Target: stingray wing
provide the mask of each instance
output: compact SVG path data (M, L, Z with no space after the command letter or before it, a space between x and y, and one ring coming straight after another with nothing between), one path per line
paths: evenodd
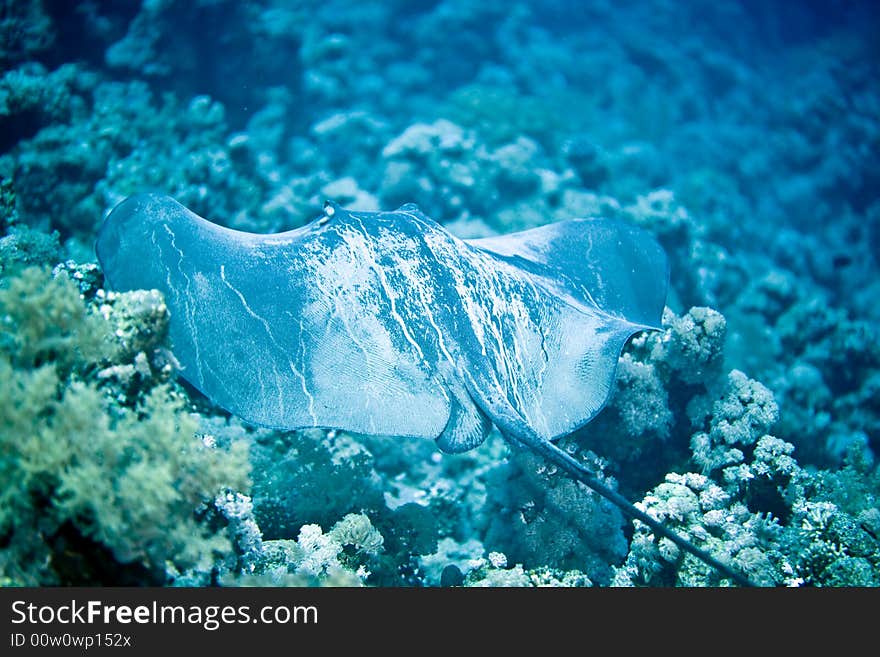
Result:
M153 288L163 291L171 316L171 342L185 378L220 406L255 424L286 429L313 427L342 428L359 433L437 438L448 424L451 409L447 393L432 377L399 323L391 321L373 272L365 270L363 261L335 262L329 236L314 225L275 235L258 235L233 231L205 221L169 197L141 194L118 205L104 223L97 244L98 255L111 287L118 290Z
M668 261L664 250L649 233L637 227L615 220L597 218L563 221L508 235L468 241L471 245L494 254L551 284L562 295L570 295L575 303L590 305L634 324L659 328L666 297L669 276Z
M478 395L486 413L503 431L515 437L524 425L546 440L568 434L591 420L606 404L612 388L618 357L629 336L640 330L660 325L669 271L664 251L648 233L620 222L599 219L563 222L501 237L470 241L486 263L476 266L485 272L482 292L464 304L485 307L479 326L496 327L488 344L479 347L487 355L484 368L471 368L477 372L472 394Z

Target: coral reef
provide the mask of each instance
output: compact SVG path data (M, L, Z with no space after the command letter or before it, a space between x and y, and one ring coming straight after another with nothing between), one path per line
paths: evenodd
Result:
M433 443L317 430L289 434L242 425L178 379L165 302L157 291L107 292L93 250L97 226L119 199L142 190L166 192L213 221L247 231L280 231L308 223L328 198L361 211L415 203L462 238L484 237L580 216L604 216L639 225L654 234L669 254L671 287L661 331L636 335L619 360L613 398L595 420L559 444L606 483L712 554L767 586L880 586L877 453L880 449L880 276L880 82L875 45L880 19L875 3L855 0L830 9L814 2L787 9L723 0L670 3L441 0L437 2L162 0L129 4L2 0L0 18L0 584L353 585L363 586L729 585L720 575L496 434L467 455L440 455Z
M246 488L248 468L245 445L241 442L226 450L210 449L195 437L196 421L185 409L185 396L152 376L148 364L144 369L140 394L133 398L121 391L117 377L101 376L108 368L137 367L128 322L139 315L123 311L105 320L99 309L84 302L77 287L63 272L54 278L45 268L28 267L4 280L0 293L0 368L5 390L0 399L2 464L2 515L0 521L2 578L12 584L166 583L179 571L198 566L209 570L216 558L232 549L228 539L197 520L197 507L224 488ZM139 334L151 336L133 344L148 350L158 345L163 334L149 331L148 323L137 320ZM127 309L139 308L138 292L134 299ZM165 306L151 307L160 314Z
M709 354L721 359L724 319L716 312L696 307L683 317L665 316L666 332L633 343L633 351L671 376L666 384L673 414L684 413L690 425L690 459L679 468L696 467L702 472L670 473L641 500L640 507L721 561L733 565L759 585L840 585L848 576L855 585L875 585L879 543L871 525L878 489L877 469L859 447L850 448L847 467L839 471L805 469L796 461L794 445L768 433L776 427L781 414L770 389L735 369L723 376L720 369L702 367ZM635 531L626 560L613 576L614 585L718 586L725 583L718 573L662 537L658 539L648 528L635 520ZM844 480L850 486L845 511L833 502L836 481ZM696 322L714 330L694 331ZM686 349L676 342L687 335ZM675 376L675 372L690 371L686 377ZM715 376L705 377L705 372L715 369ZM684 420L673 419L675 427Z
M385 506L381 483L372 466L370 453L347 434L318 431L288 433L258 432L252 444L252 461L254 465L254 487L255 513L266 538L290 538L301 525L309 523L327 526L347 513L366 511L376 512Z
M623 531L623 519L616 508L581 484L570 479L529 451L511 454L508 465L495 468L488 476L487 502L483 511L487 521L484 543L507 554L513 562L529 568L548 566L556 569L584 571L591 581L607 584L612 576L610 565L619 562L627 549ZM579 457L607 484L614 485L602 475L602 462L591 453L582 453ZM569 443L572 453L576 445Z
M383 550L384 538L372 525L368 516L361 514L347 514L325 534L318 524L309 524L301 526L296 540L281 540L269 541L263 553L261 563L257 565L256 574L277 578L287 575L299 576L307 582L327 579L335 585L348 585L361 584L369 575L366 565Z

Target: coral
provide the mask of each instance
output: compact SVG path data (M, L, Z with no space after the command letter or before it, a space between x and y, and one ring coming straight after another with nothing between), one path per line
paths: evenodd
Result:
M240 492L227 490L217 495L206 512L201 514L204 519L209 512L217 513L217 521L226 526L226 531L237 558L230 564L226 563L227 568L236 573L246 573L251 572L255 569L257 561L262 558L263 544L261 531L254 518L252 501L250 497Z
M376 212L380 210L378 200L371 194L361 189L353 178L349 177L345 177L333 181L325 185L321 188L321 192L326 198L331 199L352 209L370 212Z
M509 143L500 146L492 152L491 159L497 168L494 174L494 183L501 195L511 200L530 196L539 190L541 186L541 179L539 175L534 169L533 163L538 159L542 148L533 140L522 136Z
M669 370L671 375L686 385L702 384L707 385L718 379L722 372L726 332L726 319L717 311L707 307L694 307L681 317L668 312L664 319L664 326L669 326L662 339L656 342L650 357Z
M877 333L868 322L851 320L843 309L830 307L817 297L793 304L779 319L776 326L782 344L791 356L814 365L826 374L827 384L834 393L841 394L851 392L859 387L871 373L880 369L880 350Z
M5 280L0 293L0 375L6 383L0 396L2 471L0 530L4 546L0 559L4 576L19 584L163 583L180 571L197 566L208 569L216 556L230 552L230 541L196 519L197 507L205 500L212 500L222 488L247 489L247 453L242 442L226 450L208 448L194 436L196 423L186 411L184 397L167 386L157 385L126 406L102 389L97 373L100 367L120 362L121 345L113 340L113 327L93 308L87 307L77 288L64 273L53 279L45 269L28 268Z
M253 494L256 517L266 539L291 539L303 524L327 526L335 520L349 513L365 512L374 513L385 507L378 477L372 468L372 460L369 452L344 433L314 430L286 434L264 431L257 432L252 443L251 457L254 468Z
M0 275L8 276L17 269L29 266L44 266L52 264L60 260L61 251L57 232L50 234L35 230L23 225L12 225L0 239Z
M234 146L225 137L227 130L225 110L221 104L206 96L195 96L184 108L165 97L158 110L153 108L153 100L144 88L117 89L105 84L99 90L107 89L108 103L119 103L121 94L134 93L138 95L131 102L132 112L155 114L150 120L162 123L162 130L148 129L135 141L112 146L104 178L98 190L111 205L130 193L159 186L199 213L217 222L243 230L275 230L285 223L301 222L303 217L290 218L284 215L284 207L274 206L270 209L262 205L262 200L275 193L280 182L270 160L262 163L260 150L252 154L253 160L234 156Z
M818 294L802 283L778 275L772 277L776 297L768 297L768 279L753 287L756 296L742 306L749 311L749 321L759 326L760 336L747 336L741 329L737 331L734 358L751 366L771 384L780 407L779 436L797 446L800 460L823 467L840 463L850 445L859 444L866 448L876 447L879 439L880 414L872 400L880 366L880 350L875 329L868 322L851 319L844 309L830 305L824 295ZM750 357L741 357L744 349Z
M0 11L0 63L5 67L10 63L26 59L48 48L55 40L51 22L45 12L42 0L3 0Z
M82 99L75 95L86 80L80 68L73 64L66 64L50 72L40 63L29 63L6 72L0 80L0 122L20 133L33 133L35 127L42 127L53 122L66 122L74 115L81 115L84 109Z
M686 467L691 454L685 438L694 431L690 416L698 407L711 404L725 387L724 362L725 318L717 311L704 307L694 307L680 317L667 308L663 316L663 331L638 334L630 342L619 360L614 390L605 410L575 434L577 444L607 458L606 470L617 478L625 496L640 495L668 471Z
M489 554L487 559L481 559L476 567L469 572L463 583L466 587L587 587L593 585L590 579L583 573L576 570L564 571L545 567L525 570L521 563L509 568L504 554L495 552Z
M52 270L52 276L57 279L63 272L76 285L82 298L88 302L92 302L101 293L104 282L103 273L98 265L92 262L80 264L73 260L67 260L56 265ZM159 339L164 338L164 334L159 334Z
M645 195L639 196L633 204L625 207L624 211L633 222L654 233L667 249L673 253L688 245L693 238L693 234L697 229L694 221L687 209L676 201L674 193L667 189L657 189Z
M586 113L574 116L568 111L570 107L583 99L577 91L554 89L542 94L524 94L507 84L475 83L459 87L449 96L444 114L457 123L475 129L490 145L499 145L516 140L521 135L526 135L549 147L559 140L559 135L571 131L578 135L579 129L588 125L589 117ZM575 166L581 163L580 172L587 172L588 162L578 163L577 147L572 147L572 159ZM597 182L598 178L589 176L585 183Z
M114 337L121 350L119 355L123 359L128 359L165 341L167 337L169 316L166 305L161 293L156 290L136 290L126 293L108 292L97 295L100 312L104 319L114 327Z
M378 194L384 203L391 206L414 200L429 215L443 223L475 216L486 218L488 224L505 231L528 228L543 224L556 206L547 199L558 198L566 188L576 185L576 176L557 173L542 147L534 140L524 137L493 147L479 139L475 132L444 119L435 122L414 124L387 143L381 153L386 165Z
M12 152L0 157L0 171L12 178L22 222L59 230L63 237L92 235L105 210L132 192L161 187L212 220L239 228L272 230L304 220L296 206L264 202L285 188L270 159L260 157L260 151L243 158L235 155L235 141L230 145L224 136L227 130L223 106L204 96L197 96L184 106L168 95L157 101L144 83L100 83L89 81L77 85L69 105L90 103L96 109L89 115L74 114L72 125L53 124L42 129L30 139L21 141ZM67 175L70 170L78 171L76 176Z
M365 179L373 190L377 187L381 173L374 165L383 148L392 136L387 122L369 112L361 110L334 113L317 121L310 126L309 132L314 142L310 154L304 148L293 156L299 161L303 161L305 171L314 166L314 161L326 158L327 168L341 175L347 172L351 175L357 174L358 179ZM358 143L358 151L352 152L351 143ZM301 155L306 155L304 162Z
M0 291L0 347L12 366L23 369L34 369L50 363L65 378L71 371L84 374L103 358L110 356L114 348L107 323L92 309L86 306L80 298L78 289L67 276L52 277L44 268L29 267L8 279Z
M151 386L171 380L179 367L167 344L169 315L162 294L155 290L136 290L124 293L110 292L100 289L94 292L93 303L112 331L114 347L113 362L97 371L97 379L114 390L118 401L126 404L142 395ZM81 272L74 268L74 276Z
M607 156L599 145L595 143L585 134L578 134L566 141L561 147L561 151L566 161L572 168L579 178L582 185L589 189L596 189L607 179L609 174L606 162Z
M507 465L499 466L489 473L488 495L484 515L489 520L482 543L495 549L501 549L512 560L529 568L545 565L556 568L582 570L594 582L607 583L611 575L609 565L619 560L625 552L626 545L622 530L622 517L617 509L581 484L568 478L530 452L514 452ZM593 455L584 452L579 457L601 477L602 462ZM576 451L575 443L570 443L569 448Z
M341 565L337 558L342 549L342 544L334 539L329 534L325 535L320 526L313 524L302 526L295 544L295 550L291 554L296 572L309 576L316 577L322 574L332 574L332 570L341 570Z
M468 206L467 200L481 191L472 192L475 187L479 188L485 175L476 166L469 163L469 155L475 149L474 137L458 126L446 120L439 120L431 124L414 124L384 146L381 157L386 161L380 195L383 203L395 207L406 202L415 202L430 216L436 217L440 221L453 219Z
M375 70L389 65L401 51L369 36L381 32L391 21L391 7L380 4L346 3L343 11L320 3L315 7L301 8L297 12L307 11L306 17L293 18L288 3L280 2L276 9L292 19L299 37L298 58L304 70L302 84L306 97L317 105L334 108L351 107L350 94L352 89L371 90L375 97L374 103L393 103L401 91L389 93L384 99L387 86L374 75ZM368 107L373 103L358 103L358 109ZM403 60L402 56L395 59Z
M343 546L351 546L358 552L373 556L378 554L383 550L384 538L372 525L368 516L361 514L347 514L333 526L329 534Z
M273 540L264 542L262 556L255 569L255 574L269 577L270 581L283 582L290 576L298 577L301 583L337 586L361 586L370 574L367 566L381 550L383 541L382 535L373 527L368 516L361 514L348 514L325 534L318 524L309 524L301 526L296 540Z
M696 220L692 214L676 197L673 191L661 188L638 196L634 203L623 207L622 214L628 220L654 233L665 248L672 262L681 264L670 281L672 300L668 305L725 307L739 294L748 279L748 273L744 265L736 259L731 257L728 251L710 232L705 224Z
M873 462L863 460L862 452L853 450L843 468L837 471L821 471L811 474L805 472L793 480L792 486L799 494L791 505L790 531L785 540L785 550L792 562L792 573L800 583L817 586L879 586L880 580L877 574L880 570L880 515L877 511L877 500L880 495L880 471Z
M3 401L3 451L8 464L4 471L4 514L0 523L5 540L3 564L5 573L21 584L140 582L157 584L166 581L168 567L179 570L208 563L230 549L227 538L209 532L195 520L194 511L202 499L211 497L222 486L246 487L247 464L244 451L223 452L207 449L193 438L195 425L182 410L182 400L157 387L137 410L107 411L105 397L95 388L82 383L71 384L57 400L58 378L46 367L30 372L15 372L4 359L0 366L11 390ZM34 417L48 418L35 424Z
M693 399L688 410L694 427L702 429L692 436L691 441L694 461L707 473L722 466L741 461L743 457L743 450L753 445L779 419L778 408L771 391L759 382L750 379L742 372L734 370L727 375L727 384L721 394L709 395Z
M579 443L602 455L612 463L621 465L643 460L669 438L675 418L669 399L669 377L664 361L642 360L632 351L627 351L619 360L614 390L605 410L589 424L576 434ZM658 341L655 345L655 352L662 342Z
M653 365L649 363L640 362L633 359L630 354L624 354L618 364L614 410L626 435L635 438L639 436L662 440L668 437L672 420L671 413L668 409L667 392ZM650 399L654 403L645 403Z
M304 27L312 16L309 6L288 8L284 5L270 14L261 14L277 3L265 0L246 5L226 0L198 0L194 2L175 0L154 0L140 4L122 29L121 39L118 31L104 54L107 65L112 69L167 84L186 80L187 85L201 89L233 106L238 98L245 104L258 105L266 100L266 89L290 80L298 69L298 47ZM210 39L180 39L177 35L202 30L209 26ZM229 79L260 80L262 84L230 85ZM245 49L252 53L248 58L238 56ZM286 14L293 17L287 20L277 20ZM102 7L101 15L113 13Z
M483 570L472 576L468 581L468 585L474 587L524 587L528 586L532 583L521 565L517 565L509 569L490 567Z
M16 198L14 188L12 181L4 176L0 176L0 228L5 236L10 227L17 223L18 219L18 213L16 205Z
M768 433L773 427L785 429L773 394L767 387L735 369L722 376L724 319L717 312L694 308L682 319L669 313L664 317L665 333L635 340L624 359L645 359L654 365L668 389L674 426L682 428L684 419L691 425L691 463L702 468L703 473L665 474L665 481L648 492L639 506L716 558L738 569L755 583L765 585L875 585L872 573L876 571L877 541L866 527L871 523L869 510L876 502L877 471L857 447L848 452L857 462L838 472L802 468L795 457L795 445ZM612 582L617 585L671 585L700 586L725 584L723 578L664 538L658 539L638 521L626 560L616 571ZM787 377L818 404L826 403L818 369L802 365ZM698 318L717 330L699 330Z
M651 491L638 506L717 559L738 569L758 585L772 585L782 583L782 577L769 552L776 551L781 528L773 518L749 511L744 505L736 501L706 476L692 473L681 475L670 473L661 484ZM615 573L613 583L618 586L637 585L664 586L718 586L727 582L718 573L698 559L682 551L666 538L657 539L644 525L635 520L636 531L626 561Z
M746 479L765 478L773 480L782 477L789 479L801 470L793 456L794 446L772 436L766 435L758 440L754 450L754 459L749 472L739 479ZM735 471L740 471L741 465L730 468ZM726 479L732 479L725 470L724 475ZM786 483L782 483L779 487L784 488Z
M761 313L766 321L773 323L798 299L799 287L792 277L790 273L780 269L775 269L754 280L742 297L738 307L745 312Z

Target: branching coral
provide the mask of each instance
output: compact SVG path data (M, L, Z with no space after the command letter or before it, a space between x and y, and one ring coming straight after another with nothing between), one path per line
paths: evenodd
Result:
M325 533L318 524L309 524L301 526L296 540L274 540L265 542L262 557L255 570L256 575L275 583L291 583L351 586L363 584L370 574L368 567L383 548L383 537L372 525L369 517L363 514L348 514Z
M692 473L683 475L667 474L666 480L645 497L640 506L646 511L716 558L738 569L757 584L770 585L781 583L782 578L767 552L776 549L780 528L773 518L751 512L742 504L735 501L707 477ZM653 586L716 586L725 583L716 571L664 538L657 539L646 527L637 522L628 558L615 575L614 585L646 584Z
M790 555L793 573L800 583L818 586L880 586L880 514L877 509L880 496L880 472L874 463L864 460L861 450L852 450L845 467L835 472L821 471L811 475L806 473L794 478L791 487L799 493L791 506L790 531L785 538L785 552Z
M735 333L734 358L755 370L773 389L780 407L780 421L776 431L781 437L795 445L802 461L822 467L839 464L850 447L875 448L880 440L880 413L874 400L880 368L880 349L876 331L869 322L852 319L844 309L831 306L823 294L777 270L754 284L740 305L748 311L747 322L758 327L751 336L740 329Z
M685 317L665 316L666 333L635 340L631 348L632 359L644 359L660 372L668 393L674 425L681 431L691 430L690 461L678 467L699 466L703 473L669 474L642 499L642 508L720 560L737 568L759 585L872 583L878 545L870 530L877 492L877 470L864 459L838 473L807 470L798 465L793 444L769 434L779 420L779 410L771 390L737 370L722 375L724 318L709 309L692 309ZM719 585L725 582L703 564L637 522L629 553L612 580L619 585ZM863 454L856 449L850 458Z
M719 393L694 398L688 408L694 427L699 429L690 440L695 462L706 472L743 460L743 449L752 446L760 436L766 433L778 419L778 408L771 392L759 382L750 379L742 372L734 370L728 374L726 387Z

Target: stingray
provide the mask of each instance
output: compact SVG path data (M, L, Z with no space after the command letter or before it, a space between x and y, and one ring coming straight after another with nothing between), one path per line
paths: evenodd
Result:
M217 405L253 424L284 430L318 427L371 435L435 439L442 452L461 453L481 445L494 424L509 442L532 449L636 519L742 585L750 582L631 504L553 442L588 423L602 409L611 394L619 353L633 333L658 329L669 283L666 253L648 233L622 222L605 219L575 219L498 237L460 241L410 203L390 212L354 212L328 202L322 215L304 227L276 234L254 234L227 229L205 220L166 195L144 194L125 199L110 213L100 230L96 250L110 289L159 289L170 310L170 338L184 378Z

